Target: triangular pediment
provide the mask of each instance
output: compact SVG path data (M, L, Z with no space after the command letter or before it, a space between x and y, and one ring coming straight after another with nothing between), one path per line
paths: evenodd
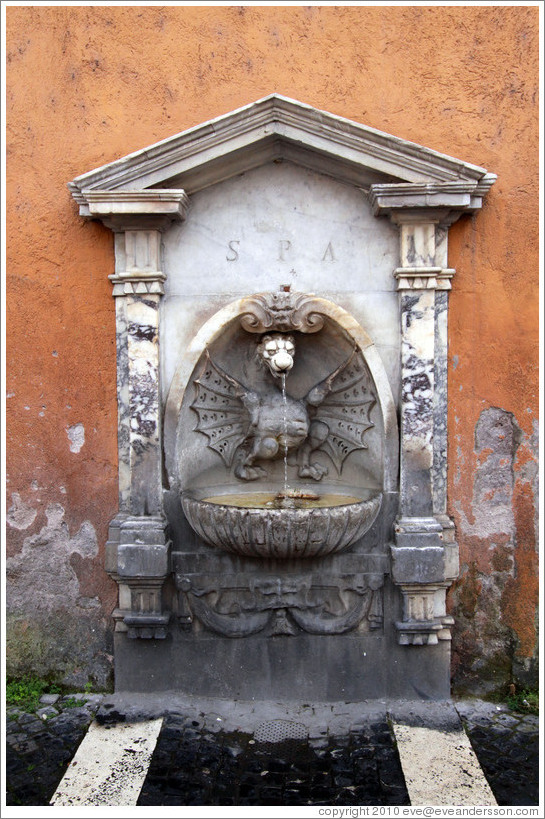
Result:
M496 178L482 168L355 122L328 113L291 99L274 94L249 105L161 141L80 176L68 184L74 198L82 204L88 201L87 194L97 194L101 191L140 191L148 189L181 189L190 194L234 176L273 161L288 161L347 183L366 189L381 185L406 184L413 186L456 185L485 192Z

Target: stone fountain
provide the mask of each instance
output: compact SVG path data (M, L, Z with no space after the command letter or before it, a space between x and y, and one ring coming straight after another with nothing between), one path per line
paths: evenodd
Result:
M352 486L332 484L318 493L312 482L323 482L331 469L313 457L321 451L340 477L345 460L352 452L368 448L362 437L374 425L369 415L377 400L365 362L354 350L346 360L297 399L287 392L286 382L295 362L295 338L292 334L268 332L260 337L259 344L248 343L255 349L256 364L251 386L246 386L216 364L208 351L199 377L193 381L197 392L190 406L198 416L197 430L207 436L209 448L218 454L226 468L223 477L212 467L196 475L186 475L181 496L185 516L196 533L207 543L236 554L254 557L287 559L322 556L344 550L369 531L381 506L381 488L375 484ZM255 301L271 313L271 306L284 302L283 325L290 324L290 300L282 293L259 296ZM317 370L313 348L309 344L305 375ZM260 465L281 458L283 462L283 476ZM249 322L245 313L242 324L253 333L263 325L259 321ZM288 481L290 456L294 459L296 485ZM232 477L251 485L253 489L234 487ZM323 321L309 325L313 333L323 328ZM235 353L240 360L248 357L243 347ZM361 484L366 471L361 469L357 482ZM311 297L302 297L308 306L314 303ZM319 301L315 300L313 309L320 309ZM182 437L181 451L187 447Z
M115 271L110 277L116 302L118 391L119 505L106 546L106 570L119 585L119 604L114 612L116 685L118 691L168 691L250 699L358 700L385 697L448 698L451 618L446 609L446 591L458 574L458 551L447 507L447 297L455 272L447 262L448 227L463 214L477 212L495 178L482 168L275 95L76 178L69 186L84 218L99 220L115 234Z
M180 608L190 623L224 638L259 636L267 653L279 636L311 635L334 636L357 630L367 633L382 627L382 597L386 564L380 545L384 528L392 527L398 502L397 483L398 438L395 405L384 369L369 337L352 316L331 301L309 294L293 292L287 287L246 297L227 306L202 327L194 353L196 363L188 379L175 374L165 410L166 465L170 488L171 518L178 521L177 543L192 543L192 551L174 551L173 560ZM357 544L360 557L345 553Z

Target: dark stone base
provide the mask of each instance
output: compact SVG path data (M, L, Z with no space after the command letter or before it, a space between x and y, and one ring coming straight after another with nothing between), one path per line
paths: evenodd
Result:
M402 595L389 576L386 530L392 525L397 498L386 495L382 514L357 547L346 552L313 559L284 561L238 557L197 543L192 550L190 540L184 552L175 548L172 554L173 577L165 587L165 607L173 612L164 639L131 639L125 631L114 634L116 692L160 692L172 690L186 695L247 700L334 701L381 699L441 700L450 698L450 641L439 640L437 645L400 645L395 623L402 619ZM180 546L183 539L177 536L172 539Z
M351 632L346 634L320 635L306 633L272 636L256 635L240 638L229 638L206 631L188 632L173 623L165 640L130 640L124 632L115 635L116 692L155 692L174 690L189 695L250 700L339 701L389 698L402 699L442 700L450 698L450 641L427 646L399 646L393 621L386 616L384 631ZM390 608L390 588L385 596L385 615Z
M424 647L389 645L372 634L359 637L306 635L300 638L284 637L232 639L212 636L189 640L171 635L164 641L128 640L124 634L117 634L115 647L116 667L116 692L154 692L176 690L189 695L250 700L297 700L328 701L395 698L444 700L450 698L450 651L447 643Z

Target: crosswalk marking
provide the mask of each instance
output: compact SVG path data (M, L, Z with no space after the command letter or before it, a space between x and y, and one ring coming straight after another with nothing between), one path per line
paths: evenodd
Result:
M49 804L58 806L133 806L137 803L163 723L163 718L142 722L122 723L106 726L93 721ZM439 730L394 722L393 727L399 755L411 804L415 806L468 805L498 805L467 737L463 730Z
M121 723L109 726L92 723L69 766L49 805L66 806L127 806L136 805L151 759L163 721L162 718L145 722Z
M485 778L477 758L464 731L441 731L423 727L408 726L394 723L394 731L401 763L407 788L412 806L455 806L477 805L481 806L498 805Z

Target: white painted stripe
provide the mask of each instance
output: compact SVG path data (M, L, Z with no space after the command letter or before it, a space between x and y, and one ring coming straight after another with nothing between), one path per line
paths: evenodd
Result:
M49 805L78 806L91 805L114 806L127 806L136 805L152 756L163 720L161 718L150 721L131 723L121 723L109 726L92 723L69 766Z
M412 806L456 806L477 805L481 806L498 805L485 778L477 758L464 731L441 731L423 727L408 726L394 723L394 731L406 784Z

